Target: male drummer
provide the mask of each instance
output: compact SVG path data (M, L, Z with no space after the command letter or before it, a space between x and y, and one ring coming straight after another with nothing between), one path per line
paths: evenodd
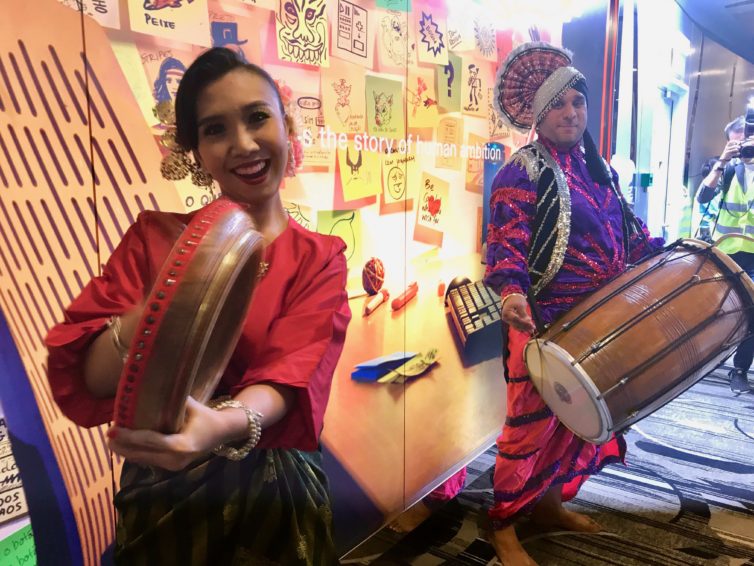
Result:
M698 201L703 204L711 201L720 193L720 208L712 236L714 240L726 234L743 234L754 237L754 214L750 189L754 187L754 136L745 138L745 116L739 116L724 128L728 140L717 162L699 188ZM739 345L733 359L733 368L729 374L731 391L736 394L746 393L752 390L747 377L754 358L754 335ZM730 256L750 277L754 276L754 241L736 238L731 238L721 242L719 248Z
M585 77L572 66L569 52L543 43L530 43L513 50L498 72L495 103L503 120L523 133L535 128L539 140L518 150L500 171L493 182L487 243L488 247L485 283L501 295L507 387L507 418L498 445L494 482L495 507L489 513L495 531L493 541L498 556L506 566L531 566L534 562L518 541L513 524L516 518L530 512L533 520L549 527L584 532L598 532L601 527L589 517L566 509L561 503L575 496L584 480L607 463L621 461L627 444L620 435L599 446L580 439L560 423L535 388L524 364L523 349L535 329L526 299L528 295L547 324L624 270L627 263L635 261L662 244L651 241L621 196L616 173L606 166L586 128L588 99Z

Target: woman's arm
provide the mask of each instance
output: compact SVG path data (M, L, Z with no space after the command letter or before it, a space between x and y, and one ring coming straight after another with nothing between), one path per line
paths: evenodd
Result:
M230 389L233 399L262 414L262 442L269 435L276 439L282 437L291 445L308 450L316 449L333 372L344 343L346 328L350 317L345 286L347 269L341 241L331 251L326 264L314 273L302 275L299 293L292 297L285 310L272 325L267 334L263 353L245 373L240 382ZM231 408L215 411L189 398L185 423L181 431L173 435L117 428L111 429L111 448L119 454L135 462L177 471L223 444L245 441L249 436L248 420L244 410Z
M184 426L178 433L168 435L148 430L132 430L113 426L108 432L110 448L119 455L137 464L154 466L173 471L181 470L197 459L208 454L221 445L245 442L249 436L249 426L246 412L239 408L212 409L190 398L187 402ZM245 388L233 398L262 415L261 424L263 430L281 420L294 405L295 393L293 388L275 384L255 384Z
M140 318L143 308L137 307L118 317L119 324L110 324L94 341L86 352L83 365L84 380L86 387L91 394L98 398L111 398L115 396L124 363L123 352L116 344L120 343L127 353Z

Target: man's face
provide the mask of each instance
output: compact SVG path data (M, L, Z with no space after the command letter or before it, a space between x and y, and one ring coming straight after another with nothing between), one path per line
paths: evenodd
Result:
M733 130L729 132L728 139L730 141L738 141L740 142L744 140L744 130L742 129L740 130Z
M583 94L575 89L571 88L554 104L539 124L538 131L541 135L553 142L559 150L568 150L581 140L587 125L587 109L586 100Z

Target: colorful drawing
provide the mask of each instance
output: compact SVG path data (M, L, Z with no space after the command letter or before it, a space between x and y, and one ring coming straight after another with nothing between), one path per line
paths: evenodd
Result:
M144 0L143 8L147 10L160 10L166 8L178 8L182 7L182 0ZM193 0L185 0L187 4L193 3Z
M436 125L438 117L438 103L435 85L435 78L433 70L415 67L411 67L408 72L406 93L407 97L408 128L432 128Z
M186 69L185 65L179 60L173 57L166 57L160 65L158 76L154 83L154 89L153 93L156 102L174 102L176 94L182 78L185 73Z
M428 10L421 9L417 30L419 57L419 62L439 64L447 64L448 60L448 51L445 38L447 34L445 20L439 18Z
M416 197L420 180L416 160L416 155L412 153L409 154L395 152L382 155L383 200L386 205L390 205ZM404 211L400 207L397 211Z
M360 148L358 151L358 156L355 162L351 160L349 149L348 147L346 150L346 162L350 169L350 177L347 182L350 184L351 182L360 180L361 178L360 172L362 164L362 151Z
M378 43L381 63L397 67L405 67L414 62L415 43L409 29L408 14L390 10L382 13L379 19L380 25L380 39Z
M438 25L432 20L432 15L422 12L422 16L420 22L420 26L421 42L425 44L427 50L437 56L445 48L445 44L443 40L444 35L440 30Z
M237 22L211 21L211 27L212 47L225 47L234 51L243 62L248 62L242 46L248 42L248 39L239 40L238 26Z
M403 90L401 82L374 76L366 76L367 124L369 133L383 138L400 139L404 137L405 130L404 117L405 107L403 103Z
M491 65L486 62L473 57L464 57L462 65L464 76L461 86L462 113L471 114L477 116L487 118L488 98L488 90L493 84L493 79Z
M299 135L303 145L304 153L303 164L304 170L313 170L329 169L332 165L335 148L324 141L322 135L325 124L321 100L316 95L300 93L294 93L295 107L299 129Z
M497 59L497 53L496 36L494 28L491 23L486 23L479 17L474 19L474 30L475 44L476 48L484 58L493 61Z
M362 68L332 57L330 68L321 70L321 86L324 120L330 127L332 131L349 134L359 134L364 132L367 100L364 94L366 90L365 76Z
M472 14L476 13L479 9L479 4L468 2L446 2L445 5L447 11L446 16L447 33L446 38L446 43L449 50L457 51L469 51L474 50L475 46L472 25ZM490 13L485 16L490 19Z
M435 245L441 245L445 226L445 219L449 213L449 183L425 172L422 176L421 191L419 198L414 236L415 240Z
M401 11L406 12L410 12L412 8L412 0L377 0L375 5L379 8L385 8L391 10Z
M405 194L405 173L401 167L393 166L388 173L386 185L390 197L394 200L400 200Z
M343 199L347 202L354 201L379 194L381 190L380 183L380 158L379 154L369 151L360 144L355 141L349 142L345 150L337 149L340 175L343 191Z
M300 225L309 230L315 230L315 225L316 217L312 208L301 204L287 201L283 201L284 208L290 217Z
M338 0L337 19L337 31L333 29L336 39L333 55L368 68L373 67L373 40L374 30L367 10L348 0Z
M128 2L129 18L132 31L152 36L156 36L191 45L207 47L211 45L209 26L208 0L137 0Z
M326 5L325 0L280 0L280 9L277 15L276 21L278 56L282 61L325 67L329 65L327 19L325 11Z
M78 11L83 11L84 14L94 19L101 25L108 28L116 29L120 29L119 0L57 0L63 5Z
M415 117L418 109L421 107L428 108L437 104L436 100L424 94L428 89L426 80L421 77L417 77L416 89L407 91L409 95L408 102L412 109L412 116Z
M374 121L378 131L389 128L392 118L393 96L386 93L373 91L374 101Z
M336 103L335 110L339 120L345 126L350 118L351 114L350 94L352 89L351 84L346 81L346 79L341 78L337 83L333 82L332 86L338 98Z
M349 210L347 211L319 211L317 215L317 230L319 233L337 236L341 238L345 243L347 247L345 254L348 265L350 267L358 268L360 276L362 266L361 255L362 234L360 214L358 210Z
M482 86L482 82L479 76L479 67L473 63L468 66L468 81L469 91L467 103L463 109L472 112L479 112Z
M463 138L463 120L459 118L445 117L439 121L437 128L437 146L435 167L441 168L459 170L461 167L461 146Z
M492 140L499 140L508 145L510 145L511 131L509 127L505 124L494 106L494 93L493 88L488 88L487 106L488 126L489 138Z
M447 64L436 67L436 76L438 103L439 108L445 112L458 112L461 108L461 94L462 58L450 52Z

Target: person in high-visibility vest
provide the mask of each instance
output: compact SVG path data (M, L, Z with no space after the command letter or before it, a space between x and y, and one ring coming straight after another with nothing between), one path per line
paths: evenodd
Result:
M740 116L727 125L725 129L727 142L717 162L700 186L697 199L701 204L708 203L720 193L720 207L716 221L712 228L712 236L714 240L726 234L742 234L754 237L754 163L754 157L740 158L742 147L754 147L754 136L744 139L745 126L744 117ZM750 392L752 388L748 381L748 371L754 359L754 336L750 336L739 345L733 359L733 369L729 372L731 390L737 394ZM721 243L719 248L726 253L750 276L754 277L754 242L745 239L731 238Z
M696 201L697 211L700 217L698 229L693 237L696 237L709 243L713 243L712 235L719 212L720 200L720 192L709 201L703 204ZM702 177L706 178L717 164L717 157L707 161L702 168Z

